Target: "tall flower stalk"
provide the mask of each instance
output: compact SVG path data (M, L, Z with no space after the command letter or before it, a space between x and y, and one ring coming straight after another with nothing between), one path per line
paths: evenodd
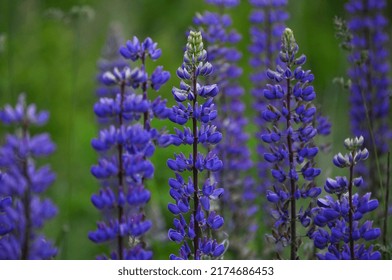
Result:
M380 235L380 229L372 226L373 222L368 220L362 223L360 222L365 214L375 210L379 204L376 199L370 199L372 193L367 193L362 196L354 192L354 187L360 187L363 183L362 177L355 177L355 167L358 163L367 159L370 154L366 148L362 149L364 142L364 138L362 137L351 139L346 139L344 144L349 153L343 155L340 153L334 156L333 161L334 165L340 168L349 168L349 179L339 176L334 179L328 178L323 189L328 193L337 197L335 198L329 195L322 199L318 199L317 204L319 206L313 209L314 217L314 224L320 227L310 234L314 242L316 248L321 249L329 248L326 252L318 253L317 255L319 259L335 260L338 259L348 259L352 260L359 259L380 259L381 255L379 251L374 251L372 246L367 247L359 242L359 240L369 241L377 239Z
M240 1L224 0L207 0L207 2L216 6L219 12L206 12L196 15L193 22L200 27L207 46L208 59L214 66L214 72L205 79L208 83L212 82L218 85L220 93L216 98L216 105L219 113L213 123L223 135L222 141L215 146L214 151L225 164L219 172L213 174L214 177L225 190L220 207L225 216L231 218L226 220L225 229L230 236L231 244L229 249L233 250L243 258L251 257L250 247L246 244L255 238L257 224L254 216L258 208L255 202L256 196L253 180L248 176L248 172L252 166L252 162L250 158L250 152L247 146L248 135L244 132L247 121L244 115L245 105L243 101L244 89L239 85L238 80L242 74L242 69L237 64L243 55L235 47L241 39L240 34L232 26L231 16L225 10L238 6Z
M251 55L250 64L253 69L250 78L252 85L251 93L253 97L253 107L255 111L255 123L257 126L256 138L260 139L264 129L266 122L262 116L263 112L270 101L264 97L263 90L268 82L268 78L266 74L267 70L276 68L278 62L278 53L280 49L281 41L281 35L285 27L285 22L289 16L286 10L287 0L248 0L252 7L251 13L249 18L251 25L250 33L251 37L251 43L249 50ZM256 165L258 174L257 185L258 194L265 195L269 182L268 166L263 157L264 153L268 151L268 146L260 140L257 147L257 152L258 156Z
M264 154L264 159L270 164L273 181L271 188L266 193L267 200L272 202L275 206L271 213L275 221L272 235L268 238L283 247L290 245L290 259L297 259L300 239L296 222L301 221L302 226L307 227L310 223L310 205L307 210L298 209L297 200L316 197L321 193L321 189L315 186L315 178L320 174L321 170L314 167L314 159L318 152L318 148L313 143L313 138L318 134L313 125L315 119L316 109L312 104L316 96L313 86L310 85L314 78L310 71L301 69L307 58L303 55L296 57L299 49L292 31L286 28L282 36L281 50L279 54L279 64L275 71L268 70L267 75L272 84L268 84L263 93L265 98L271 102L262 113L263 120L270 124L260 138L269 145L269 151Z
M168 143L175 145L192 145L192 153L187 157L182 153L176 154L174 159L169 159L167 163L170 169L176 173L176 178L169 179L170 194L176 203L169 203L168 210L177 217L174 220L174 227L169 230L168 235L169 239L181 245L178 256L171 254L169 259L191 259L216 258L221 257L225 249L224 244L220 244L211 236L212 232L221 228L224 222L223 218L212 208L211 201L216 200L223 194L223 188L217 188L217 182L200 174L204 171L211 172L219 172L224 164L212 150L206 156L201 153L200 148L204 145L215 145L221 140L222 135L211 122L218 116L212 99L219 93L217 84L207 85L200 85L200 77L211 75L213 69L211 64L207 61L207 53L203 45L201 32L190 31L188 38L182 66L178 68L177 75L181 80L180 88L173 88L172 93L178 105L173 107L169 119L173 122L183 126L183 131L176 129L176 133L168 137ZM185 171L190 171L190 176L186 180L186 176ZM188 99L187 105L182 104Z
M36 159L48 156L54 152L55 146L47 133L31 135L30 130L32 126L42 126L47 122L49 115L46 111L37 112L35 104L26 105L25 96L21 95L15 108L7 105L0 112L0 121L6 125L15 125L17 129L14 134L7 134L4 145L0 149L0 168L4 169L5 173L0 181L0 197L11 197L12 201L6 198L1 201L1 207L6 215L2 217L7 219L9 233L0 239L0 259L52 259L57 255L57 249L39 232L46 221L54 217L57 213L57 208L50 199L42 199L41 196L54 181L56 177L48 164L39 168L36 164Z
M148 57L156 61L161 55L161 50L157 48L157 44L147 37L142 43L135 36L132 41L128 41L125 46L121 46L119 51L124 58L134 61L141 59L141 67L132 69L127 66L120 68L116 67L102 76L102 82L108 86L113 86L117 88L117 94L112 97L103 97L94 105L94 111L98 118L112 119L113 125L100 131L99 137L92 141L92 147L102 155L98 163L92 167L91 172L98 179L102 181L102 187L99 194L94 194L91 199L94 206L103 212L103 221L97 223L97 230L88 234L91 241L98 243L110 242L112 249L110 259L152 259L152 252L145 247L144 236L153 224L145 217L144 208L150 199L151 193L145 186L146 180L152 178L155 169L149 159L155 151L155 142L159 141L160 134L157 130L150 127L151 118L155 116L159 118L166 118L169 111L166 107L166 102L158 97L152 102L146 94L149 89L158 90L171 76L159 65L149 77L145 69L145 61ZM136 89L142 89L142 94L135 93Z
M350 110L352 131L354 135L363 135L365 142L364 144L369 151L374 156L370 158L367 166L363 166L359 170L364 177L370 189L376 196L380 196L380 189L385 185L381 176L387 164L382 164L381 157L387 153L389 149L389 145L392 135L389 120L389 115L390 101L389 90L391 84L389 76L390 67L388 58L389 54L387 49L388 39L388 35L386 31L388 24L388 19L383 15L386 5L386 0L375 1L373 0L351 0L345 5L346 9L350 14L350 18L348 22L348 29L351 33L350 39L348 46L350 53L349 60L351 64L348 74L351 80ZM370 169L376 167L376 172Z

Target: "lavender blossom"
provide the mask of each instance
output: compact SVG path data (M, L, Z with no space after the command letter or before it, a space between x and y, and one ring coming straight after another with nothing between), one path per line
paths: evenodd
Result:
M7 125L16 125L18 129L15 134L8 134L3 145L0 149L0 168L4 169L5 173L0 181L0 195L1 199L0 212L4 212L0 217L1 226L8 234L0 238L0 259L52 259L57 255L57 249L39 232L46 220L53 218L57 213L57 209L50 199L41 199L42 193L53 183L56 177L49 166L38 167L34 161L38 158L46 157L54 152L55 147L48 134L44 133L30 136L30 126L42 126L47 122L49 115L46 111L37 112L36 105L26 105L25 96L21 94L15 108L7 105L0 111L0 121Z
M146 180L152 178L154 173L154 168L149 159L155 151L155 142L160 142L161 134L150 126L152 117L164 118L168 116L169 111L166 107L166 101L158 97L152 102L147 94L149 89L157 91L170 78L170 74L159 66L154 70L150 77L145 70L145 61L149 57L153 60L159 59L161 52L149 37L140 43L135 36L132 41L128 41L125 46L120 46L119 51L124 58L134 61L141 60L141 67L132 69L127 66L120 68L116 67L110 71L105 72L102 77L102 81L105 85L115 87L118 93L114 96L101 98L94 106L94 111L98 118L111 119L112 126L101 130L98 137L92 141L92 146L101 156L97 164L91 168L91 173L102 182L102 187L98 194L94 194L91 198L92 204L103 213L103 221L97 223L97 230L89 233L89 239L96 243L110 242L112 246L111 259L152 259L152 252L145 247L144 236L152 226L152 222L145 217L144 208L150 199L151 193L145 186ZM141 94L136 93L137 88L142 90ZM106 255L99 258L107 259Z
M380 259L381 255L379 251L374 251L371 245L367 247L359 242L360 240L369 241L377 239L380 235L380 229L372 226L373 222L368 220L364 222L360 222L365 214L373 211L377 208L379 203L376 199L370 199L371 193L367 193L362 196L357 193L353 194L353 186L360 187L363 183L363 177L358 177L354 178L354 168L358 163L367 159L369 154L367 149L361 149L364 143L364 139L362 136L354 139L346 139L344 143L349 153L344 155L340 153L334 156L333 161L334 165L340 168L349 168L349 179L339 176L334 179L327 178L324 188L326 192L337 197L336 199L329 195L322 199L318 199L317 207L312 210L314 214L314 224L319 227L309 234L314 241L315 248L322 249L328 248L327 252L317 253L319 259L333 260L342 259L362 259L360 260Z
M310 224L309 209L297 211L297 200L316 197L321 193L321 189L315 186L315 178L320 174L321 170L314 167L314 159L318 152L318 148L313 143L313 138L317 135L317 131L313 126L316 110L312 103L316 96L313 86L310 85L314 78L313 74L308 70L301 69L307 58L303 55L296 57L299 49L292 31L286 27L282 37L282 43L279 55L280 62L275 71L269 69L266 74L272 83L267 85L263 92L265 98L271 102L262 113L263 120L271 125L263 132L261 139L269 145L269 152L264 153L264 159L270 164L273 181L272 188L266 191L267 200L274 204L275 208L271 213L275 221L273 232L269 239L282 246L291 245L290 259L298 259L297 253L299 241L297 230L297 221L301 222L302 226L306 227Z
M213 208L212 201L217 200L223 193L223 189L217 187L217 183L212 177L200 174L204 171L211 172L219 172L224 164L212 150L205 156L199 151L201 145L215 145L221 140L222 135L211 122L218 116L212 99L219 93L217 84L207 85L201 85L198 80L211 74L213 69L211 64L207 61L207 53L203 46L201 32L190 31L188 38L182 66L178 68L177 75L181 80L180 88L174 87L172 91L174 98L178 104L172 108L172 113L169 118L173 122L184 126L183 131L176 129L176 133L168 137L168 142L177 146L182 145L192 145L192 154L186 156L182 153L175 154L174 158L167 161L168 167L175 172L176 177L169 180L170 194L176 203L169 203L168 210L177 217L174 220L174 227L169 230L168 235L169 239L181 245L178 256L171 254L169 259L190 259L217 258L221 257L225 250L224 243L219 244L210 234L223 226L224 220ZM189 171L192 175L187 179L182 173ZM191 123L190 127L185 126L189 122ZM183 105L186 100L190 101ZM203 180L200 185L199 179Z
M348 23L348 28L352 34L349 48L351 51L349 58L351 65L348 74L351 80L350 111L352 131L354 135L363 135L365 142L365 147L375 156L370 158L367 166L358 166L359 170L376 196L380 194L375 191L380 184L380 177L381 170L376 177L374 172L369 169L379 165L377 158L386 153L389 149L389 144L392 136L389 124L389 106L390 101L389 90L391 83L389 78L390 64L389 66L388 35L385 28L388 26L388 19L383 15L386 5L386 0L351 0L345 5L346 9L350 14L350 19Z
M225 163L222 169L213 175L225 190L221 207L229 221L226 226L232 244L231 248L243 258L249 257L250 252L246 244L254 238L257 228L254 216L258 208L255 202L256 195L253 180L246 176L252 165L250 154L247 144L248 136L245 132L247 121L244 115L245 105L242 101L244 90L238 83L238 79L242 74L242 69L237 64L242 55L235 47L242 37L232 28L232 21L229 14L208 12L197 14L193 22L201 27L201 31L206 43L208 55L207 60L214 64L214 73L207 77L207 82L217 84L221 92L216 99L217 108L220 113L213 123L225 137L215 147L214 151ZM216 1L205 1L215 5L222 11L226 8L236 7L240 1Z

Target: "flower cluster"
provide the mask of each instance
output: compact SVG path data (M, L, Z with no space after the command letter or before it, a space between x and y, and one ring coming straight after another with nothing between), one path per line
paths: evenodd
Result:
M283 34L281 49L279 56L281 66L278 65L276 71L268 70L267 75L272 84L268 84L263 92L265 98L271 102L262 113L263 120L271 125L262 133L261 139L269 145L269 151L264 154L264 159L272 166L271 173L273 180L272 188L266 191L267 200L275 204L275 208L272 213L275 223L271 240L284 246L291 244L291 259L297 259L298 243L296 225L298 219L305 228L310 224L309 211L302 209L297 213L296 203L297 199L314 198L321 194L321 189L316 187L314 180L320 174L321 170L313 166L315 157L319 150L313 143L313 138L317 135L317 131L313 126L316 110L312 103L316 96L313 86L310 85L314 78L309 70L303 70L302 66L307 58L303 55L297 57L298 47L292 31L286 28Z
M101 130L98 137L92 141L92 146L101 156L97 164L91 168L91 173L102 182L102 187L98 194L94 194L90 199L96 208L102 211L104 220L97 223L97 230L89 233L90 240L97 243L111 242L115 248L110 255L110 259L152 259L152 252L145 248L144 236L153 224L145 218L144 207L150 199L151 193L145 187L145 180L152 178L155 169L149 159L155 151L155 142L160 142L161 134L155 129L151 128L152 117L167 118L170 111L166 106L166 102L159 97L152 101L148 98L148 89L150 88L156 91L169 80L170 74L159 65L149 77L145 69L145 62L148 57L155 62L161 55L161 51L149 37L141 43L135 36L132 41L127 41L126 45L120 47L119 51L124 58L134 61L141 60L140 68L116 67L104 73L101 80L105 85L114 87L117 93L110 97L103 97L94 105L94 111L98 118L111 119L112 125ZM136 89L141 89L141 94L136 93Z
M207 85L202 85L197 81L201 77L210 75L213 70L212 65L207 61L207 53L203 46L201 32L190 31L188 38L182 66L178 68L177 75L181 80L180 88L173 87L172 93L178 104L172 108L172 114L168 117L171 121L180 125L185 125L190 122L190 127L185 126L183 131L177 129L174 135L169 136L168 142L177 145L192 145L192 153L187 157L182 153L176 154L174 159L167 160L168 167L176 173L176 178L169 179L170 193L175 202L168 205L169 211L175 215L174 227L169 230L168 235L169 239L181 245L178 256L172 254L169 259L187 259L218 258L225 252L225 244L219 244L215 239L211 238L211 233L221 228L224 222L223 218L216 213L211 202L218 199L223 193L223 189L217 187L217 182L207 175L201 176L202 171L217 172L222 169L223 163L214 152L210 151L206 156L199 152L200 145L215 145L221 140L222 135L211 122L218 116L212 99L219 93L217 84ZM189 171L192 175L187 179L182 173ZM203 181L199 187L199 178ZM188 99L187 105L182 104Z
M321 249L329 248L326 252L317 254L318 258L331 260L342 259L380 259L381 255L378 251L374 251L372 245L366 248L364 244L357 242L362 239L366 241L374 240L380 236L380 229L372 227L372 221L361 222L364 215L374 210L378 207L378 201L375 199L370 199L372 193L367 193L362 196L357 193L353 194L353 186L360 187L363 183L362 177L358 177L354 178L354 166L368 158L369 153L366 148L361 150L365 139L362 136L358 138L345 140L345 146L349 153L344 155L340 153L334 156L333 161L334 165L340 168L349 168L350 171L349 178L339 176L334 179L327 178L324 188L326 192L337 197L336 199L329 195L317 201L318 206L312 210L314 213L314 224L319 227L310 234L316 248Z
M6 125L16 125L18 129L15 134L6 136L5 143L0 149L0 168L4 169L5 173L0 181L0 213L1 234L9 233L0 239L0 259L50 259L56 256L57 250L39 231L43 226L46 220L53 218L57 213L57 207L48 199L44 199L40 197L54 181L56 177L48 165L38 167L34 161L38 158L46 157L54 152L55 146L47 133L30 135L30 126L42 126L47 122L49 115L46 111L37 112L36 105L26 105L25 96L21 95L15 108L7 105L0 112L0 121Z
M266 74L266 69L274 69L279 61L277 61L277 53L279 52L281 43L281 35L284 30L285 22L289 16L286 10L287 0L248 0L252 6L252 11L249 19L251 24L250 34L251 36L251 44L248 49L251 55L250 64L253 69L250 78L252 85L251 91L253 98L253 107L255 111L255 123L258 127L256 138L260 139L262 131L266 124L262 114L270 100L265 100L263 91L268 81ZM258 141L257 152L258 156L256 165L258 173L257 188L259 194L265 195L266 189L269 183L268 165L263 158L264 153L268 151L268 147L262 141Z
M11 197L7 196L9 197L0 197L0 238L13 230L13 226L11 218L7 214L7 208L11 206L12 205L12 201ZM0 183L1 185L2 176L3 176L0 172Z
M389 150L388 145L392 136L389 124L389 115L390 101L389 90L391 83L389 77L390 67L388 57L389 53L387 48L388 44L388 35L386 29L388 25L388 19L382 14L386 6L386 0L368 0L364 1L360 0L350 0L345 6L351 17L348 23L348 27L351 33L351 52L349 58L351 65L348 74L351 80L350 110L352 131L354 135L363 135L365 139L365 145L375 157L369 159L369 166L374 167L376 158ZM374 176L375 172L365 169L361 173L364 177L373 191L379 184L378 178Z
M225 191L222 201L222 210L230 222L225 224L233 244L230 248L241 254L242 258L248 257L250 251L245 244L254 238L257 225L253 217L258 209L254 201L256 197L253 181L245 175L252 166L249 150L247 146L248 135L244 132L247 121L244 115L245 105L242 100L244 89L238 84L238 80L242 74L242 69L237 64L242 55L235 47L242 37L232 28L232 21L229 14L206 12L199 14L194 18L194 23L201 27L201 31L207 47L208 59L214 66L214 73L208 77L208 81L218 84L220 92L216 99L216 103L219 113L213 123L224 136L222 141L216 145L214 151L225 163L222 169L214 175L220 185ZM219 7L221 11L225 8L235 7L240 1L206 1ZM244 239L244 231L247 238Z

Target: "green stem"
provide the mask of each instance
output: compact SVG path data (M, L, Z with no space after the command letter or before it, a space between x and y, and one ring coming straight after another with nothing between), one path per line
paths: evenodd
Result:
M389 198L390 178L390 152L388 152L387 165L387 175L386 192L384 210L384 214L383 233L383 239L382 237L383 243L385 249L387 245L387 235L388 218Z

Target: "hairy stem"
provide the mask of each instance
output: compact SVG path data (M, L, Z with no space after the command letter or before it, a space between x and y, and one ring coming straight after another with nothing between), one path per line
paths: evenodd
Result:
M144 129L149 129L149 111L147 110L143 115L143 125ZM143 100L147 100L148 96L147 89L147 81L146 81L142 83ZM143 56L141 57L142 67L144 71L145 69L145 54L143 54Z
M31 194L30 192L31 180L28 173L28 158L24 158L22 163L23 175L26 181L26 189L23 196L22 201L24 209L25 221L25 227L24 238L22 246L21 257L22 260L27 260L29 257L30 242L31 228L32 227L31 223L30 208ZM24 124L22 128L22 137L25 146L28 146L28 131L27 124Z
M118 187L119 185L118 194L121 192L119 191L123 189L123 178L124 174L123 165L123 146L119 143L117 147L118 155L119 168L118 177ZM121 83L121 89L120 93L121 97L120 102L119 126L119 128L121 128L123 124L123 115L122 117L125 91L125 82ZM123 258L123 237L119 234L117 237L117 246L118 256L121 261ZM123 214L124 210L122 206L118 205L117 207L118 211L118 222L121 223L123 216Z
M296 232L296 201L295 197L296 185L294 178L290 177L290 195L291 193L290 202L290 227L291 235L290 233L291 245L291 250L290 257L293 261L297 259L297 244L296 237L297 239ZM291 126L291 93L292 89L290 83L290 79L287 79L287 90L286 103L288 114L286 118L286 125L287 131ZM292 145L292 139L290 133L287 136L287 141L289 156L289 165L290 173L294 168L294 153Z
M150 130L149 110L147 110L147 111L143 113L143 126L144 130ZM148 98L147 85L147 81L145 81L144 83L143 81L141 88L142 88L143 96L143 100L147 100ZM145 54L143 53L142 57L141 55L142 68L145 72ZM145 218L144 206L140 206L140 212L142 215L144 221ZM144 244L144 239L141 235L139 239L142 244ZM142 183L145 188L145 179L143 176L142 181ZM144 161L146 158L147 157L143 157Z
M385 249L387 245L387 234L388 218L389 198L390 178L390 152L388 152L387 165L387 174L386 191L384 209L384 214L383 233L383 237L382 239L383 243Z
M199 199L198 194L199 190L198 185L198 171L196 167L196 162L198 151L198 140L197 121L195 116L193 113L192 118L193 138L193 164L192 168L193 174L194 196L194 207L193 212L195 223L195 237L193 241L194 251L194 256L196 259L198 248L198 243L201 236L200 228L198 223L196 220L196 215L199 204ZM193 103L193 111L194 113L196 109L197 97L197 86L196 69L193 72L192 88L194 96Z
M353 232L353 210L354 212L352 200L353 194L352 195L353 176L353 170L354 166L353 162L350 166L350 175L348 187L349 195L349 240L350 252L351 260L353 260L355 259L354 248L354 242L352 234ZM354 159L354 154L353 157Z

